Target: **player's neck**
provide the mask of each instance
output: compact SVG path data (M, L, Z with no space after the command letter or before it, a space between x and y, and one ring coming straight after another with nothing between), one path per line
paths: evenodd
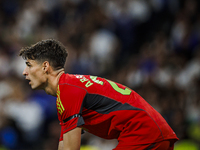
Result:
M57 95L56 96L57 90L57 88L60 77L64 72L64 68L61 69L56 71L55 71L51 74L49 76L47 81L47 85L46 85L45 89L44 89L47 94L51 95L56 97Z

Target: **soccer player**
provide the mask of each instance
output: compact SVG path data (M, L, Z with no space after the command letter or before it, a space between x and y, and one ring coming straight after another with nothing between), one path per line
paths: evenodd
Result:
M118 139L118 146L113 150L172 150L174 144L178 139L173 131L161 115L153 108L139 95L134 91L127 87L113 81L95 76L87 75L81 75L65 74L64 65L68 54L64 46L59 42L53 39L49 39L47 40L43 40L29 47L22 48L19 54L21 56L26 60L26 67L23 72L23 74L30 84L32 89L43 89L46 93L57 97L57 101L56 101L58 116L61 126L61 131L60 140L58 148L60 150L76 150L80 149L81 137L81 131L83 129L95 135L105 139Z

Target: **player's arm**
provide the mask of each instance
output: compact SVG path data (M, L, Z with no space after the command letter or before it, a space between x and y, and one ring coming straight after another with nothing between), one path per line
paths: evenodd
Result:
M59 141L58 150L63 150L63 141Z
M59 142L59 146L58 150L80 150L81 140L81 134L82 128L78 127L76 127L76 128L64 134L63 135L63 141L61 141Z

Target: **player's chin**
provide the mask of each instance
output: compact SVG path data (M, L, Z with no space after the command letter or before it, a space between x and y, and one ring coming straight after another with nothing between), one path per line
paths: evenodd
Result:
M34 90L39 90L43 89L42 85L31 85L31 88Z
M39 89L38 86L31 85L31 88L34 90L38 90Z
M42 88L36 87L32 87L33 90L40 90Z
M30 87L34 90L37 90L37 88L33 86Z

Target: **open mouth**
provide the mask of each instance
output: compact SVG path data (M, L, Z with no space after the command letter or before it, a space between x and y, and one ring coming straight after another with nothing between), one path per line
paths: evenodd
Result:
M30 82L28 83L31 84L31 80L29 79L25 79Z

